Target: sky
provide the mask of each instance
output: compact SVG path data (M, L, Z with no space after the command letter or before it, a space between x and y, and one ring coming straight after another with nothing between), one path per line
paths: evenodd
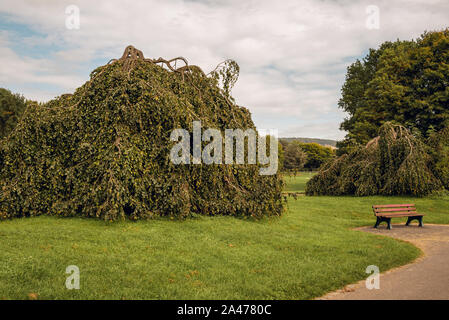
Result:
M170 58L183 56L192 64L200 66L206 73L214 69L219 62L229 59L236 60L240 67L240 77L232 92L237 103L248 108L258 129L277 129L280 137L309 137L341 140L346 132L339 130L339 125L346 116L337 106L347 67L357 59L363 58L370 48L376 48L384 41L415 39L426 30L439 30L449 26L449 0L387 0L383 1L311 0L254 1L250 0L188 0L141 1L89 0L0 0L0 86L22 94L27 98L44 102L64 93L70 93L87 81L92 70L114 58L119 58L128 44L141 50L147 58Z

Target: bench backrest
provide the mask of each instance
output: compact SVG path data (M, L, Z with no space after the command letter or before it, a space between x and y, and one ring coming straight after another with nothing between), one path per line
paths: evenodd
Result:
M397 215L412 214L416 214L416 208L414 204L390 204L388 205L374 205L372 206L373 210L375 216L380 216L387 215L392 216Z

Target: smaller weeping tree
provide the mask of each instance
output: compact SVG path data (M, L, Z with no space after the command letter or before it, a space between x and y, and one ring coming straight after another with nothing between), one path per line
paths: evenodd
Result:
M417 137L401 125L387 122L379 130L379 136L371 140L366 146L358 148L348 154L343 155L325 164L318 173L306 185L306 195L355 195L359 196L378 195L408 195L423 196L441 188L441 182L433 173L431 169L431 159L428 147Z
M433 152L431 152L432 158L432 169L436 176L438 176L445 188L449 190L449 124L444 128L437 132L432 133L428 139L428 144Z

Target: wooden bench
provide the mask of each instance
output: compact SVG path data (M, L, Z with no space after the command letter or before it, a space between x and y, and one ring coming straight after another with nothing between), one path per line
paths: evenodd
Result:
M373 228L377 228L381 222L387 222L388 226L387 228L391 230L391 218L402 217L408 217L406 224L407 227L412 220L418 220L419 224L419 228L423 226L422 217L423 219L424 214L418 213L414 204L391 204L387 205L373 205L372 207L377 220Z

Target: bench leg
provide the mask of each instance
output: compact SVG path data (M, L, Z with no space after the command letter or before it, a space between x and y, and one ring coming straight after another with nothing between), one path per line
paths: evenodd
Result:
M423 227L423 216L420 216L418 219L419 223L419 227Z
M406 224L406 226L409 226L410 222L414 220L418 220L419 224L419 227L423 227L423 223L422 220L423 216L410 216L412 217L408 217Z
M410 223L413 219L413 217L408 217L407 219L406 226L409 226Z
M373 228L377 228L381 222L381 221L380 217L377 217L376 222Z
M379 217L375 217L377 218L376 222L374 226L374 228L377 228L381 222L387 222L388 226L387 225L387 229L391 230L392 229L391 224L391 218Z

